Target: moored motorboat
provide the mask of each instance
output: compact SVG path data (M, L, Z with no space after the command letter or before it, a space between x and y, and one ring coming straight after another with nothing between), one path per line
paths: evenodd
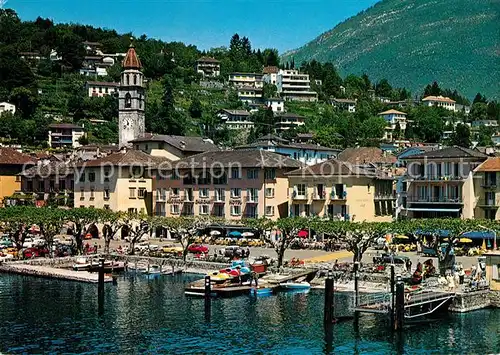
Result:
M153 275L161 274L161 269L159 265L149 265L146 270L143 271L144 274Z
M311 288L311 285L307 282L295 282L289 281L291 282L288 282L280 284L280 286L286 289L293 290L306 290Z
M260 287L256 287L251 289L251 294L255 296L265 296L272 295L274 289L267 287L258 288Z

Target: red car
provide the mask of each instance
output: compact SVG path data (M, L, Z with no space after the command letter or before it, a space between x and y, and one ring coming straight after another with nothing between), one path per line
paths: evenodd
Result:
M49 253L48 249L44 248L28 248L24 250L23 253L24 258L43 257L49 254Z
M200 253L206 254L209 252L209 248L205 246L198 244L191 244L188 248L188 252L196 254L202 254Z

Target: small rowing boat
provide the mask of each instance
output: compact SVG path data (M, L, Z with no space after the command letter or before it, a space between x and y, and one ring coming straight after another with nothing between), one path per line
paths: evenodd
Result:
M311 285L307 282L303 281L305 282L288 282L280 284L280 286L286 289L293 290L306 290L311 288Z

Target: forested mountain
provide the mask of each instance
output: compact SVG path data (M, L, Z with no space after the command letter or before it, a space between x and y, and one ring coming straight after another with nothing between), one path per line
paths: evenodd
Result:
M491 98L500 98L500 0L383 0L372 7L349 19L300 48L287 53L282 57L286 61L294 60L297 64L314 59L323 62L332 62L339 70L342 75L368 73L371 78L377 80L387 78L392 84L416 92L430 82L437 81L444 87L454 88L469 98L480 92Z

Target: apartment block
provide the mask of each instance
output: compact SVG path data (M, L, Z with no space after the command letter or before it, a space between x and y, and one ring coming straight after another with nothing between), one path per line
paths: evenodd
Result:
M394 179L389 175L377 169L371 170L334 159L319 164L295 170L287 174L289 181L288 192L290 208L289 216L313 216L340 220L381 222L382 221L391 221L394 213L394 203L396 199L394 191Z
M475 218L496 220L500 219L500 214L499 210L500 204L500 157L490 157L474 170L474 194L476 205L475 204L474 214Z
M308 74L302 74L297 70L279 70L276 81L277 91L281 98L292 101L301 101L314 102L318 100L318 94L314 91L311 90L310 83L310 78Z
M487 159L486 155L475 150L461 147L449 147L440 150L436 150L410 156L405 159L407 166L407 173L402 185L406 196L402 196L403 206L402 214L410 218L442 218L446 217L463 218L474 218L475 203L473 173L476 168Z
M220 151L218 152L207 152L176 162L173 169L159 169L153 183L154 195L154 214L160 216L214 216L231 220L240 220L244 218L253 218L266 217L274 220L282 217L286 217L288 213L287 180L285 173L303 166L300 162L271 152L251 151Z

